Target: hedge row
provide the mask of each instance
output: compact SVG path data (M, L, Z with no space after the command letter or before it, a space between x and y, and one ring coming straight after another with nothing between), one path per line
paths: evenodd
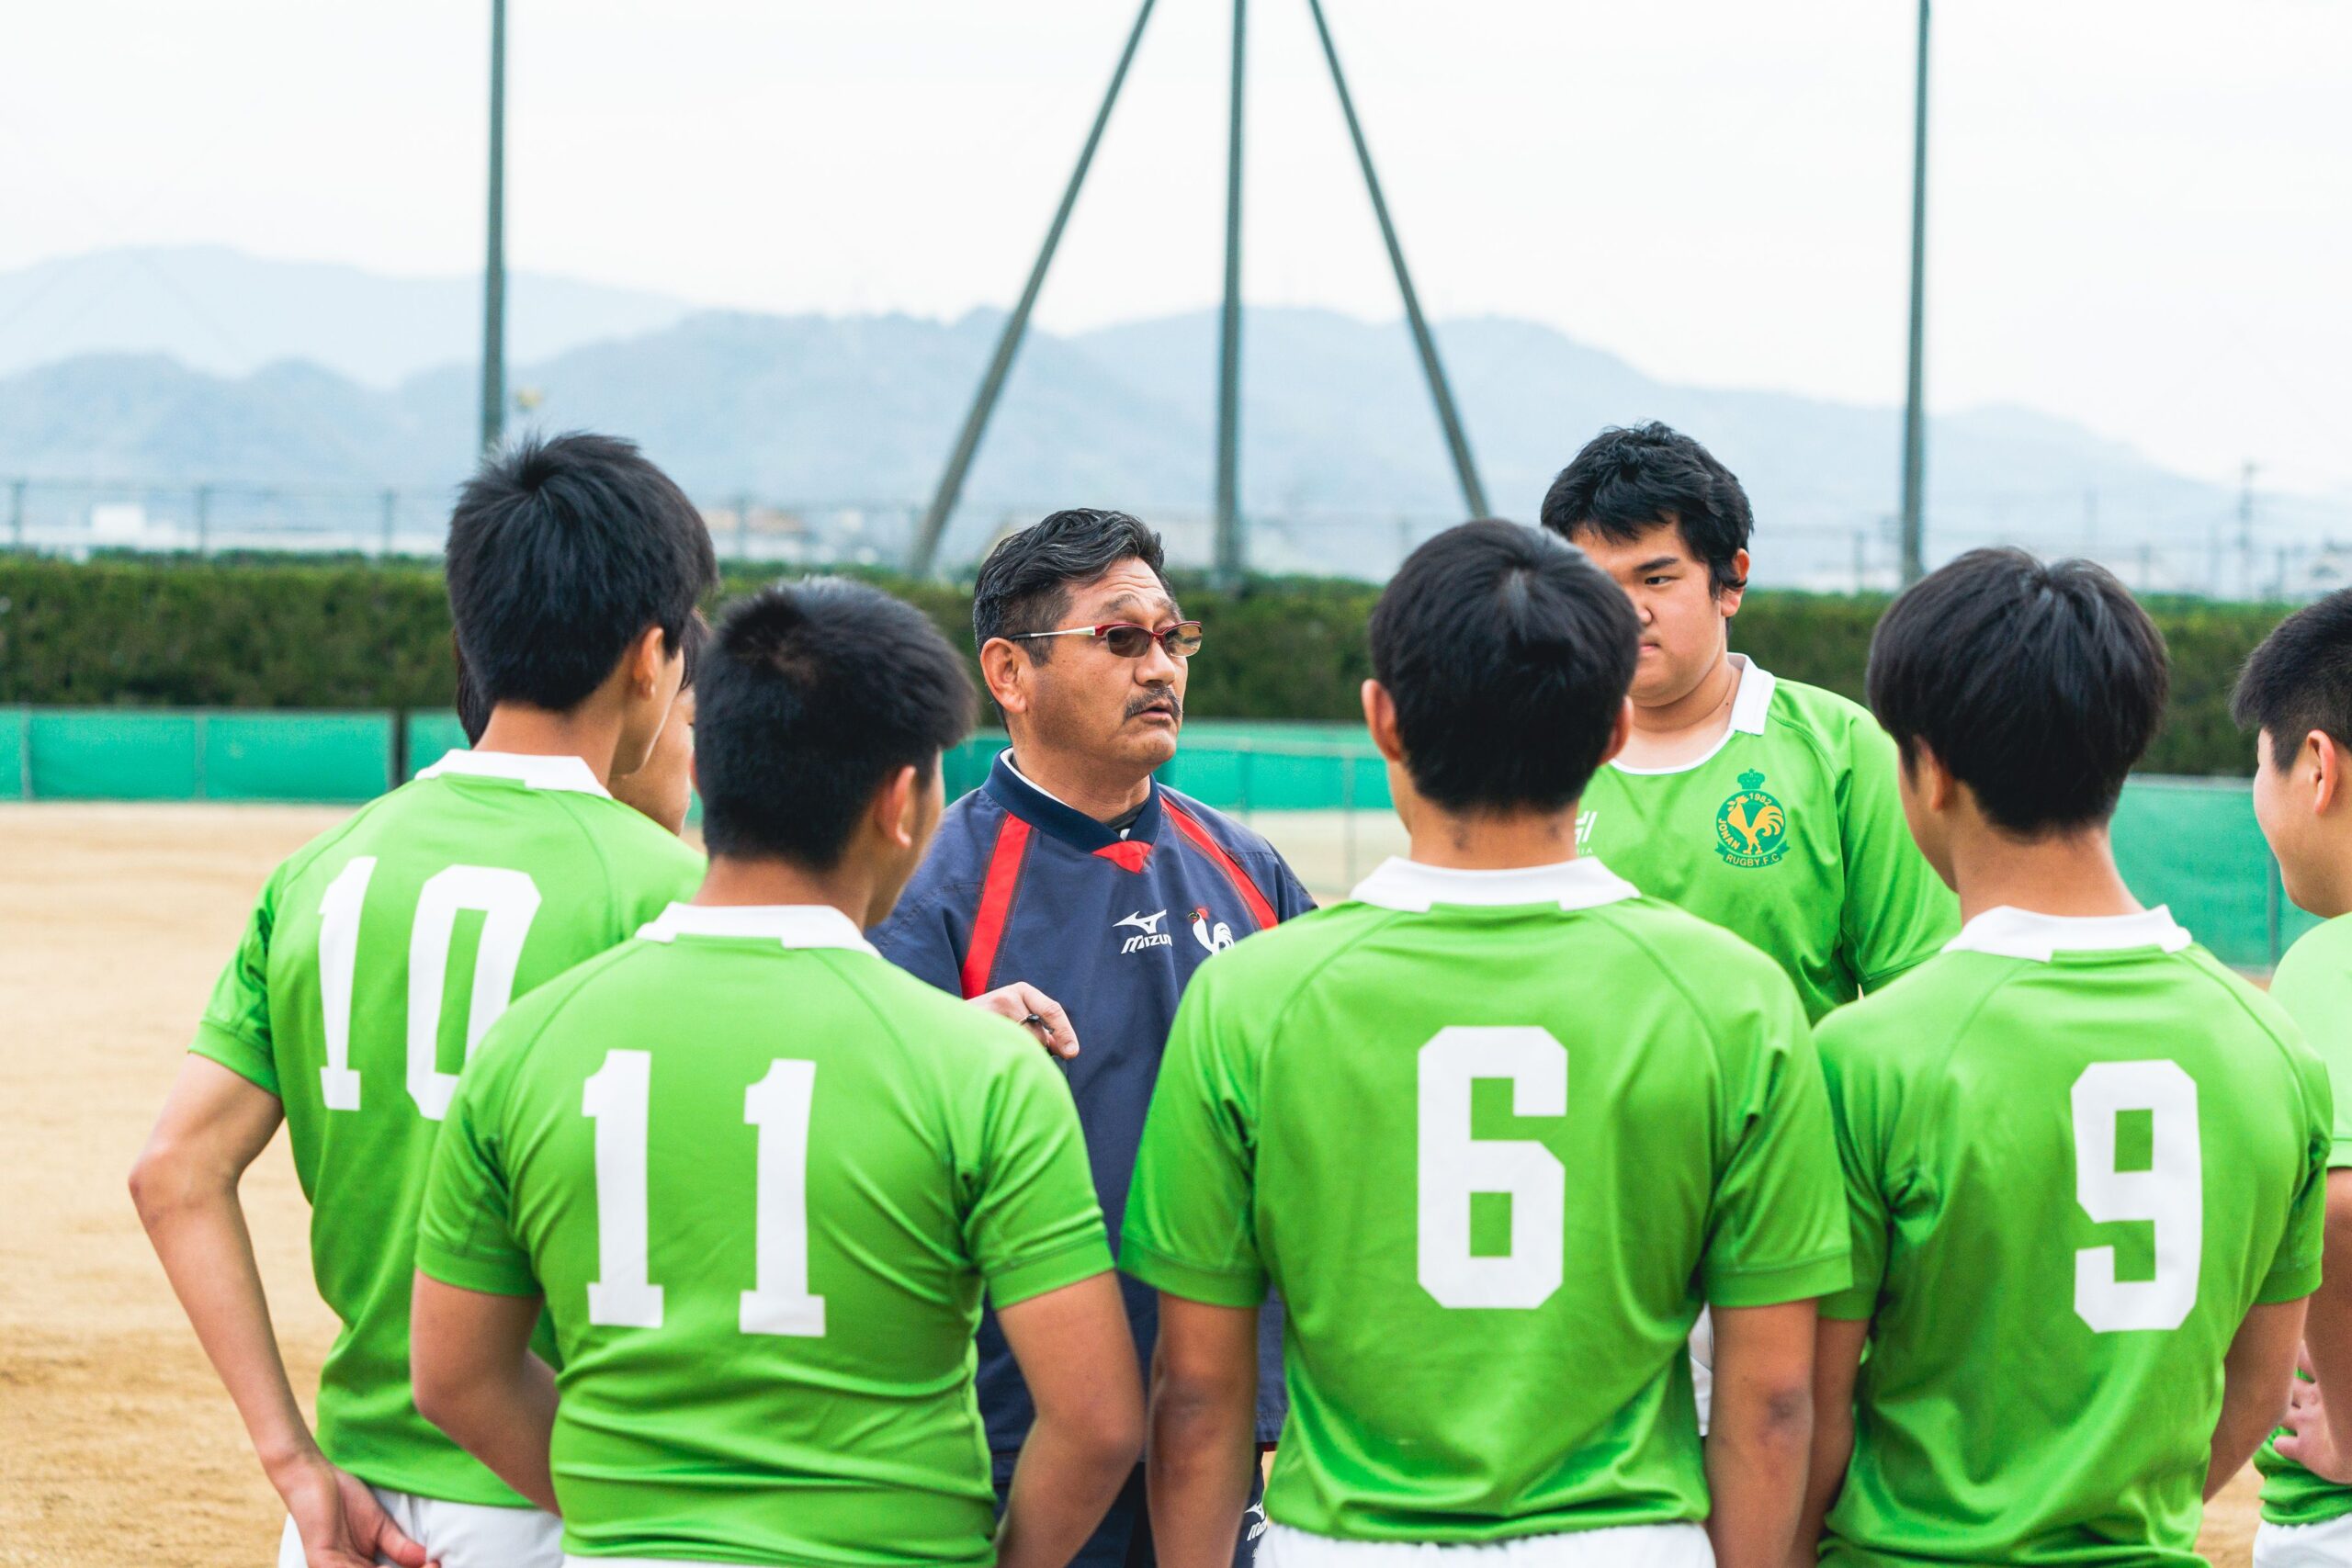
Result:
M25 557L0 559L0 704L106 705L278 708L436 708L447 706L454 678L446 604L437 567L334 563L93 561L85 564ZM1377 590L1335 581L1259 583L1235 595L1180 583L1187 609L1212 626L1210 650L1193 666L1190 705L1204 717L1353 721L1366 663L1363 627ZM2226 696L2239 663L2279 615L2277 608L2178 601L2151 604L2174 654L2174 700L2168 724L2145 764L2152 772L2241 775L2250 771L2250 746L2227 717ZM1860 697L1869 638L1883 599L1765 592L1752 592L1735 625L1735 644L1777 673ZM968 645L968 600L963 588L892 581L888 584L931 615L960 647ZM740 592L761 579L730 575L723 593Z

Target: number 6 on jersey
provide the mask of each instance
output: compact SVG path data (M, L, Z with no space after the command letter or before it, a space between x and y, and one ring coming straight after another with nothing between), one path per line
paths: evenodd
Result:
M1439 1031L1419 1055L1418 1199L1418 1272L1420 1284L1446 1308L1532 1308L1542 1305L1564 1282L1565 1167L1548 1148L1532 1140L1477 1139L1473 1134L1473 1085L1480 1077L1510 1080L1515 1117L1559 1117L1566 1114L1567 1051L1547 1030L1533 1026L1456 1026ZM1510 1199L1510 1247L1501 1256L1476 1256L1472 1249L1472 1203L1476 1194L1503 1194Z

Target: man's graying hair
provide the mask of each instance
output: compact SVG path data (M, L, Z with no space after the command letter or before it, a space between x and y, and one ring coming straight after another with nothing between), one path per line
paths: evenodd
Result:
M1072 589L1094 581L1125 559L1140 559L1166 587L1161 537L1134 516L1118 511L1079 508L1058 511L998 544L978 572L972 601L976 647L996 638L1049 630L1068 613ZM1052 638L1023 643L1033 661L1042 664L1051 657Z

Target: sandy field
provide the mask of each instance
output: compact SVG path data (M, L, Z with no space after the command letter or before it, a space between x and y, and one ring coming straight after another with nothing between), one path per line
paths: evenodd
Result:
M202 1355L141 1234L123 1180L254 894L275 863L341 816L334 808L0 805L0 1096L11 1123L0 1182L0 1566L255 1568L272 1562L282 1513L246 1450L239 1420ZM251 1172L243 1191L281 1341L306 1397L334 1326L308 1280L305 1210L281 1138ZM1390 821L1315 815L1258 818L1320 896L1335 894L1400 843ZM2245 1565L2254 1517L2250 1473L2211 1510L2205 1545L2217 1565Z

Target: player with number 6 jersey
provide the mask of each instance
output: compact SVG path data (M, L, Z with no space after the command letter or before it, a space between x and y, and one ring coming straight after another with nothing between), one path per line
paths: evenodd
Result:
M419 1407L529 1497L561 1513L567 1553L590 1562L860 1565L919 1562L1061 1564L1099 1519L1140 1443L1140 1394L1078 1117L1060 1069L1024 1031L897 970L863 940L913 870L942 810L939 757L968 728L974 694L958 659L920 613L865 585L817 581L768 590L730 613L700 681L696 742L712 865L693 903L674 903L628 942L544 987L503 1016L462 1080L435 1155L419 1232L413 1352ZM1058 1366L1039 1375L1039 1424L1000 1532L974 1385L972 1337L986 1289L1017 1358L1052 1343ZM524 1350L543 1301L562 1366L552 1387Z
M1193 1523L1189 1540L1162 1526L1162 1562L1208 1562L1245 1479L1218 1468L1247 1410L1249 1315L1272 1285L1287 1302L1286 1368L1293 1401L1270 1483L1261 1562L1280 1568L1395 1564L1397 1542L1435 1553L1411 1561L1781 1568L1802 1495L1814 1300L1846 1283L1846 1242L1825 1095L1798 996L1771 961L1722 930L1641 893L1572 846L1576 795L1623 736L1636 631L1623 595L1570 545L1509 523L1475 523L1442 534L1409 557L1374 613L1367 716L1412 840L1412 859L1387 861L1343 905L1301 917L1204 964L1180 1009L1151 1108L1123 1232L1121 1265L1163 1296L1149 1458L1155 1518ZM1702 1446L1685 1342L1704 1299L1716 1304L1721 1377L1713 1428Z
M2318 1285L2332 1105L2324 1070L2279 1009L2192 942L2165 908L2141 909L2113 867L2107 827L2124 779L2161 718L2167 680L2162 638L2120 583L2098 566L1986 549L1961 557L1905 594L1878 629L1870 669L1871 703L1901 748L1904 805L1925 857L1957 890L1967 921L1943 953L1892 986L1832 1014L1817 1030L1849 1193L1854 1283L1823 1304L1813 1510L1825 1563L2194 1564L2202 1501L2243 1466L2281 1406L2309 1293Z
M629 443L589 434L525 442L485 459L452 513L446 566L457 644L491 714L478 751L453 753L296 853L271 876L219 985L131 1185L151 1237L288 1512L280 1568L379 1559L446 1568L525 1568L555 1561L556 1525L419 1416L409 1380L409 1304L416 1212L430 1152L465 1062L511 1000L616 942L697 882L701 857L607 793L607 780L641 767L666 722L683 676L683 634L716 572L707 530L683 492ZM321 1374L315 1440L295 1401L274 1341L235 1188L282 1119L311 1215L316 1286L342 1325Z

